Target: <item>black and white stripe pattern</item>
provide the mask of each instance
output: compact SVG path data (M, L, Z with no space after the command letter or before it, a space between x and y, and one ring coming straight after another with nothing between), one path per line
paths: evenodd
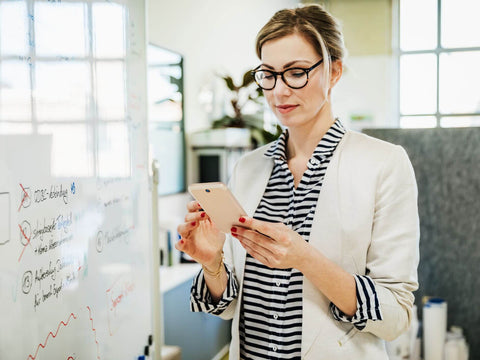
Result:
M339 321L353 323L357 329L362 330L366 325L367 320L382 320L382 318L375 286L373 281L369 276L363 275L364 276L355 275L357 304L357 310L353 317L348 317L332 303L329 305L335 319Z
M244 287L240 325L241 359L301 359L302 320L302 298L303 276L297 269L271 269L263 265L247 254L244 281ZM264 194L254 216L257 219L270 222L282 222L297 232L308 242L318 198L325 173L332 154L345 132L338 120L318 144L296 189L293 177L288 167L286 156L286 145L288 138L288 132L284 132L277 142L266 151L265 156L274 158L275 164Z
M302 298L303 276L297 269L272 269L265 266L247 254L243 286L242 308L240 322L240 350L242 359L301 359L302 320ZM294 187L294 179L288 167L286 156L286 145L288 138L288 131L284 132L276 142L266 151L265 156L272 158L275 163L273 170L261 201L254 215L256 219L271 222L282 222L297 232L308 242L319 195L328 164L345 131L338 119L320 141L308 163L307 168L297 188ZM375 288L372 280L366 276L355 276L357 287L357 313L350 319L331 303L331 310L334 318L339 321L351 322L360 329L364 327L367 319L381 319ZM199 274L192 288L192 310L220 313L228 306L229 300L236 297L237 285L233 276L229 273L229 285L221 301L217 306L209 305L208 292Z
M203 270L198 273L193 282L190 298L190 308L192 312L204 312L216 315L220 315L238 295L238 283L226 264L225 267L228 277L227 287L218 303L214 304L205 282Z

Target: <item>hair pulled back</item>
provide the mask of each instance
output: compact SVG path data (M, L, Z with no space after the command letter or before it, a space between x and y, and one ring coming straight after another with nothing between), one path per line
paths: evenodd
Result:
M257 35L256 42L256 53L260 59L263 45L268 41L294 34L302 35L314 48L318 53L330 65L332 61L339 60L343 60L346 54L343 37L340 24L334 17L321 6L316 4L311 4L296 8L280 10L274 14L272 18L264 25Z

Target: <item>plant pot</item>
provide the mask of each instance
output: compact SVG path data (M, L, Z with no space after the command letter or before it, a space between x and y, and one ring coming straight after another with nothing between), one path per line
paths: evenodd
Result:
M251 137L250 130L246 128L221 128L217 129L209 129L196 132L192 134L190 139L192 147L236 147L247 148L251 146Z

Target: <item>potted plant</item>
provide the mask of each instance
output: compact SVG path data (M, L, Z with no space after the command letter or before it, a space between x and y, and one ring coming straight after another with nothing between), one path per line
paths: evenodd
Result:
M230 103L233 111L233 115L226 115L212 122L212 129L229 128L243 128L249 130L252 144L255 147L268 143L276 139L282 133L282 128L277 124L275 129L275 133L265 130L264 125L263 114L259 112L251 114L245 113L244 109L251 103L255 103L258 105L263 105L261 99L263 96L263 91L255 84L253 76L250 70L243 75L242 84L236 85L231 76L221 76L230 92Z

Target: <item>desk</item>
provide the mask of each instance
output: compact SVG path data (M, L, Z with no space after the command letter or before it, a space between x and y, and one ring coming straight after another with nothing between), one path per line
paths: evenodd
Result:
M192 280L194 276L198 273L201 268L201 265L197 263L190 264L180 264L173 266L160 268L160 289L161 293L165 293L187 281Z

